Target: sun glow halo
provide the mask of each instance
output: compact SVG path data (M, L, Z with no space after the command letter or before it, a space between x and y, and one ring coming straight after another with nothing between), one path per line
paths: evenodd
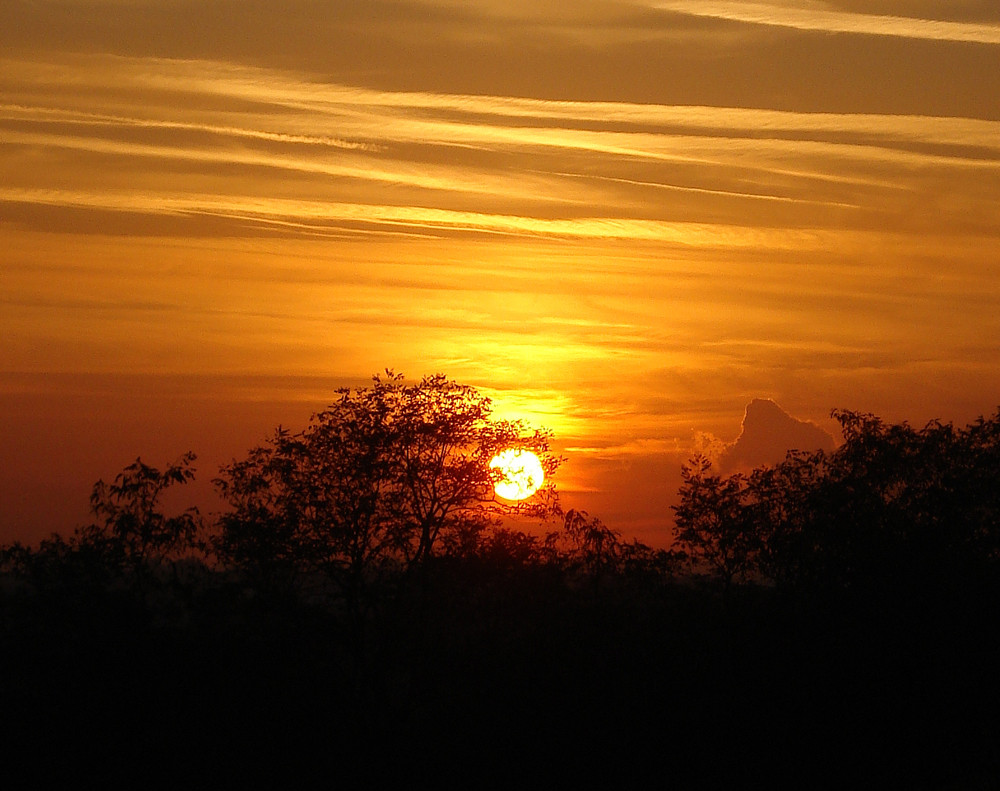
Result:
M544 472L539 458L530 451L518 449L507 449L496 455L489 464L491 468L499 469L505 476L496 483L494 488L497 495L503 499L516 501L526 499L535 493L544 481Z

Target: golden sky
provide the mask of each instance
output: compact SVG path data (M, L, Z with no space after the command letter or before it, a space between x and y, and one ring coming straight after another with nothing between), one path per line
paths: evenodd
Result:
M279 422L299 426L342 385L356 385L388 366L415 378L439 371L491 394L500 415L551 427L567 460L558 481L566 507L585 507L626 533L662 545L681 462L711 440L733 441L751 398L773 399L792 415L832 430L831 407L873 411L891 420L966 422L1000 405L1000 11L996 0L593 0L437 0L329 2L325 0L3 0L0 11L0 541L33 538L84 520L90 484L140 456L154 465L195 450L204 490L220 464L262 439Z

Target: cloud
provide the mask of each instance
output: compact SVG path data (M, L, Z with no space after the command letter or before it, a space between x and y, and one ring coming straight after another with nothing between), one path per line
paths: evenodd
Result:
M897 16L851 13L809 6L804 8L770 3L733 2L729 0L661 0L655 4L659 9L681 14L801 30L894 37L940 41L1000 44L1000 25L936 20Z
M719 455L717 465L722 472L727 473L780 463L790 450L816 451L821 449L828 451L834 449L834 439L830 434L812 422L799 420L786 413L777 403L769 399L755 398L746 407L741 433L735 441L723 449Z
M637 456L642 457L657 456L667 454L677 454L682 452L682 441L678 438L663 439L651 438L640 438L621 444L614 444L595 446L569 446L565 448L568 453L592 456L596 458L617 460L623 457Z
M5 182L0 197L27 227L51 229L87 212L118 216L91 220L93 229L150 227L152 217L169 218L176 232L338 239L380 236L616 240L697 248L810 252L845 247L845 233L939 235L953 228L995 235L1000 121L923 115L828 113L614 101L553 100L513 96L363 88L288 70L242 66L221 61L47 54L48 61L0 58L0 131L8 145L4 154ZM862 238L858 247L885 246L885 239Z

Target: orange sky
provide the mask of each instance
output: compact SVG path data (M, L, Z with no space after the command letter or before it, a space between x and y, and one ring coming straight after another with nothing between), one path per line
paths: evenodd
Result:
M891 420L972 419L1000 404L1000 7L992 0L789 0L755 3L720 0L426 0L396 1L4 0L0 16L0 541L30 540L84 521L90 485L140 455L154 465L196 451L203 498L219 465L263 438L278 422L301 426L338 386L359 384L387 366L413 377L440 371L491 394L499 413L553 428L567 459L559 480L565 506L585 507L628 534L663 545L680 463L707 442L735 440L749 399L772 398L791 414L832 430L831 407L874 411Z

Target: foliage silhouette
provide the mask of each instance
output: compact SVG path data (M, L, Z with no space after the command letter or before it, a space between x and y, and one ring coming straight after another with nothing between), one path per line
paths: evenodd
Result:
M1000 465L1000 413L961 429L935 421L918 430L905 423L889 426L875 416L837 409L832 413L841 425L844 443L832 452L791 452L783 463L725 477L712 474L709 461L698 456L684 468L677 515L677 545L727 587L734 581L757 580L781 586L820 586L830 589L868 591L950 581L961 575L995 573L1000 556L1000 497L996 483Z
M20 578L42 586L56 585L95 590L102 587L123 586L142 592L160 575L176 580L178 561L203 554L202 526L198 508L192 507L171 517L161 512L161 500L167 489L193 481L195 454L188 452L162 470L145 464L140 457L124 468L110 484L100 479L94 484L90 498L92 512L99 521L75 529L67 540L57 533L42 541L34 552L16 543L2 554L7 565L18 570Z
M198 508L191 507L178 515L167 517L159 509L162 496L172 486L186 484L194 479L195 471L192 466L196 456L190 451L162 471L146 464L139 458L129 465L109 485L100 479L95 485L90 498L93 513L103 522L86 529L80 536L80 541L108 541L132 573L141 574L143 569L178 557L198 548L199 518Z
M734 581L745 581L755 567L759 548L759 534L749 520L748 498L750 494L745 477L741 473L725 477L710 474L711 462L706 457L696 456L682 471L682 485L680 489L680 504L674 508L676 523L675 544L691 558L701 562L721 580L726 591Z
M528 430L522 422L492 420L490 400L470 387L459 385L438 374L411 385L389 370L384 377L374 376L371 388L339 390L340 398L326 410L314 415L308 428L294 435L281 428L265 445L252 449L246 459L225 466L215 484L231 509L221 516L217 552L222 559L270 585L291 585L312 574L332 583L355 612L372 584L396 572L410 573L430 561L436 553L461 554L473 551L485 530L511 516L543 518L559 509L551 482L527 501L512 504L498 499L492 487L503 475L488 464L500 450L516 447L530 450L539 455L548 478L560 462L549 450L550 433Z

